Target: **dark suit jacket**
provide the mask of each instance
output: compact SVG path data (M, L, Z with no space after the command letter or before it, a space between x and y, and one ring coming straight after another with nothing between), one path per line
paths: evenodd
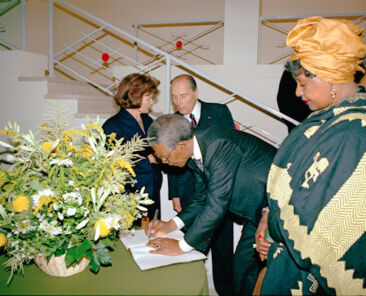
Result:
M168 177L169 193L169 199L172 199L174 197L181 197L181 204L183 209L187 207L191 202L192 197L194 194L194 176L192 171L186 166L184 168L172 167L167 168ZM235 127L232 116L229 110L226 105L219 104L215 103L206 103L200 100L201 104L201 116L197 127L216 126L223 126L232 128L236 128Z
M106 135L108 135L114 132L117 139L124 138L124 141L129 141L136 134L142 138L146 138L146 134L143 132L135 118L125 109L121 108L118 113L107 120L102 127ZM146 158L145 159L138 161L133 169L136 174L136 178L137 182L134 188L139 190L145 185L145 190L155 201L154 195L159 194L162 180L161 170L157 167L159 166L151 165L149 160ZM143 125L146 132L154 120L147 114L141 114ZM151 147L149 147L138 153L145 157L154 152ZM125 188L130 191L134 190L131 188Z
M188 244L201 251L206 251L216 227L228 210L239 216L251 221L254 225L258 225L261 215L262 208L266 206L266 182L271 163L277 149L269 144L250 134L228 128L218 127L201 128L195 129L195 135L201 150L204 170L200 171L191 159L187 163L194 171L196 192L189 207L184 210L178 215L185 224L185 239Z

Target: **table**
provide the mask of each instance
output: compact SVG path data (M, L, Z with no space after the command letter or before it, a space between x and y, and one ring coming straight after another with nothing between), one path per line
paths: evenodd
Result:
M20 274L15 274L9 286L6 285L10 272L2 266L6 259L4 255L0 256L0 295L208 295L208 285L206 271L203 261L199 261L177 264L144 271L142 272L135 263L130 253L124 247L120 241L117 241L114 251L110 252L112 259L112 266L102 267L97 274L92 273L88 268L82 272L69 277L62 278L49 276L38 268L35 264L31 264L24 266L24 277Z

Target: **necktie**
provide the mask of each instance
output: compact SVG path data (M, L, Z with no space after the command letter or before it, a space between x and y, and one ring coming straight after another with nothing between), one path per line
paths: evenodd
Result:
M197 159L193 158L193 160L196 165L201 171L202 173L203 171L203 164L201 159Z
M192 128L197 128L198 125L194 115L191 113L189 116L191 120L191 124Z

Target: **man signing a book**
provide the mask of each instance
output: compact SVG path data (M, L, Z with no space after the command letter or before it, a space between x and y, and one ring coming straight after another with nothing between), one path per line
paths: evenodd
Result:
M185 233L184 239L179 241L167 238L157 238L149 241L147 245L155 249L151 253L161 254L173 256L182 254L193 249L206 253L217 228L225 214L229 211L242 220L243 226L242 234L234 255L234 269L233 273L235 294L240 295L252 294L259 272L263 265L254 247L256 230L262 215L262 209L267 206L266 201L266 182L269 169L276 151L274 147L252 135L239 131L222 127L209 127L192 129L188 121L182 116L178 114L168 114L160 117L152 123L148 131L149 142L158 158L164 163L175 166L182 167L187 163L189 168L193 170L195 178L195 193L189 206L168 222L157 220L153 225L151 221L145 229L146 234L152 233L152 237L168 233L176 229L183 229Z

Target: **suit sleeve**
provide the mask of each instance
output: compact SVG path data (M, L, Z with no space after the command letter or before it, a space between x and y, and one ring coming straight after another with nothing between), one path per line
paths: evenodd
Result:
M175 197L182 197L185 184L185 180L184 176L185 172L188 168L186 166L183 168L171 167L167 168L168 178L168 189L169 189L168 193L168 197L170 200Z
M226 142L214 143L210 145L207 150L207 155L212 154L210 163L204 165L204 169L207 180L207 189L199 195L195 196L193 201L188 209L179 214L179 216L185 224L189 224L190 226L185 235L185 239L188 244L200 251L206 251L212 236L217 226L225 215L231 199L233 187L236 178L236 174L240 163L241 152L239 147L230 143Z
M172 199L174 197L178 197L182 198L184 191L184 186L187 186L186 181L187 179L190 180L189 176L191 175L186 172L189 168L186 166L183 168L173 168L169 169L168 174L169 199ZM222 126L236 129L235 128L235 125L230 111L226 105L218 104L208 104L206 103L204 108L206 108L208 114L212 115L213 125ZM207 123L203 123L203 126L206 126ZM197 186L195 186L195 187L197 191Z
M221 113L222 123L220 125L227 127L234 128L235 130L235 125L233 120L232 115L230 111L226 105L222 105L222 115Z

